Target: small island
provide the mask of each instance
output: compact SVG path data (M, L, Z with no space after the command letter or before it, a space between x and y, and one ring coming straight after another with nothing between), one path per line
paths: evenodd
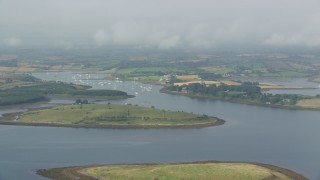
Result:
M225 121L218 118L209 116L183 112L176 112L156 109L153 107L146 107L128 104L126 105L102 104L74 104L72 105L63 105L47 109L37 109L17 114L17 113L4 115L0 120L0 124L24 125L37 126L69 127L100 128L192 128L214 126L224 124Z
M288 180L293 179L306 180L307 178L293 171L272 165L257 163L235 162L224 162L208 161L206 162L178 163L170 164L133 164L99 165L94 166L72 167L48 169L42 169L37 171L38 174L51 179L68 180L82 179L86 180L107 179L115 179L120 180L131 179L148 180L152 179L156 180L169 179L200 179L205 180L214 179L218 180L231 179L241 179L245 180L250 179L271 179Z
M84 85L80 85L56 81L43 81L32 76L27 74L14 74L4 73L0 78L0 106L17 105L27 103L32 103L44 101L48 101L52 98L72 99L74 100L80 98L84 99L97 100L103 100L120 99L131 98L135 96L129 95L125 92L117 90L101 89L91 89L90 90L91 86Z

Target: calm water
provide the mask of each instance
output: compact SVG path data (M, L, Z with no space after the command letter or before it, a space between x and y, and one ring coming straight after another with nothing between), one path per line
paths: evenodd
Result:
M133 82L92 81L87 82L97 88L112 88L124 90L132 94L136 94L136 98L111 102L115 103L130 103L148 106L153 105L158 108L184 111L217 116L228 121L225 125L216 127L197 129L154 129L126 130L61 128L37 127L0 126L0 179L44 179L34 174L34 169L100 163L174 162L187 161L210 160L249 161L274 164L297 171L312 179L320 179L320 130L320 112L299 110L297 111L250 106L217 101L193 99L186 97L158 93L160 86L151 86ZM35 74L39 77L45 78L53 75ZM0 113L10 111L1 108ZM72 81L73 74L61 74L70 76Z

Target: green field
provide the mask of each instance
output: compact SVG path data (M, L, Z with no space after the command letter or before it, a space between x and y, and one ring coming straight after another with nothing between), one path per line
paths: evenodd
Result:
M209 164L194 164L172 165L151 165L147 166L139 165L129 165L109 166L92 168L81 171L86 174L97 177L101 179L115 179L119 180L132 179L148 180L153 179L169 180L178 179L236 179L240 180L241 179L245 180L252 179L262 179L276 175L280 179L289 179L288 177L282 174L275 172L273 172L265 168L259 166L247 164L227 164L223 163L217 164L211 163Z
M202 67L198 68L206 72L218 74L225 74L235 72L235 69L231 68L221 67L211 66L211 67L209 66L207 67Z
M158 81L163 77L161 76L141 76L136 78L139 80L144 81Z
M118 70L113 74L123 80L133 80L148 81L157 82L161 79L162 79L164 75L172 74L176 75L177 74L185 73L187 71L183 68L167 67L163 67L159 66L161 67L149 67L129 68L122 68Z
M282 71L278 72L274 72L264 73L261 75L264 77L307 77L308 75L308 74L303 72L289 71Z
M19 122L26 123L51 123L71 125L116 125L151 126L166 126L195 125L203 125L215 123L219 120L218 119L204 115L200 115L182 112L177 112L160 110L158 109L133 105L112 105L85 104L81 105L71 105L59 106L51 109L35 110L27 112L20 116Z
M165 67L142 67L138 68L129 68L119 69L117 72L116 70L116 74L164 74L173 73L175 74L180 72L184 72L183 68L179 68Z

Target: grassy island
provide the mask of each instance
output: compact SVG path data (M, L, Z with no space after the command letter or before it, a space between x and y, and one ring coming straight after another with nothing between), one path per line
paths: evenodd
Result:
M263 179L276 179L280 180L299 179L303 180L307 178L290 170L271 165L255 163L219 162L198 162L194 163L170 164L147 164L125 165L103 165L84 167L78 167L60 168L45 170L39 170L38 174L49 178L62 180L67 179L83 179L87 180L100 179L118 179L116 180L133 179L147 180L154 179L160 180L197 179L201 179L205 180L214 179L218 180L233 179L243 180L252 179L256 180Z
M83 127L106 128L180 128L203 127L223 124L224 121L214 117L183 112L175 112L156 109L153 107L145 107L134 105L114 105L108 104L104 105L94 104L77 104L73 105L68 105L60 106L48 109L42 109L34 110L23 113L15 118L14 120L9 121L8 118L4 117L5 121L0 121L0 123L8 123L26 125L60 126L73 127Z

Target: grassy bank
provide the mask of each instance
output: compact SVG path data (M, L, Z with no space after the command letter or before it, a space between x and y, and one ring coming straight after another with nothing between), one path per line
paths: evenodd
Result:
M37 173L48 178L65 180L63 179L83 179L87 180L94 179L115 179L119 180L126 179L142 179L140 180L148 179L169 180L182 179L214 179L218 180L233 179L245 180L250 179L280 179L284 180L295 179L302 179L300 180L308 179L303 176L290 170L271 165L255 163L225 162L192 162L194 163L166 164L153 164L109 165L102 165L82 167L59 168L46 170L39 170Z
M43 109L33 110L17 115L8 115L3 117L0 123L5 124L28 125L54 126L77 127L111 128L181 128L202 127L220 125L224 123L223 120L213 117L209 117L205 115L201 115L183 112L164 111L150 107L145 107L134 105L112 105L85 104L81 105L68 105L60 106L48 109Z

